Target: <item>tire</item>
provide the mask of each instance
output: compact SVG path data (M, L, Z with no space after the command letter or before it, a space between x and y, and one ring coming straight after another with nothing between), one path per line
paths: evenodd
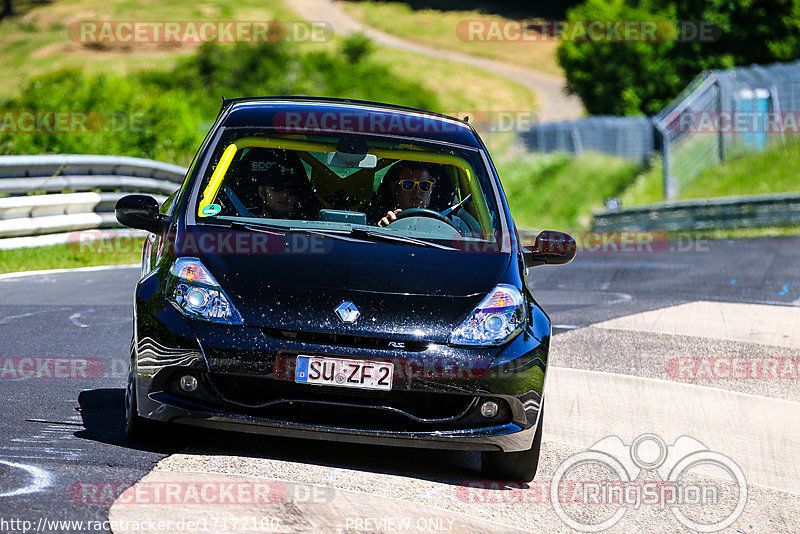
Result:
M489 479L495 480L529 482L533 480L536 474L538 466L542 439L543 413L543 403L542 406L536 432L530 449L517 452L482 452L482 473Z
M137 406L137 398L136 387L133 369L133 365L131 363L125 395L125 413L126 417L125 434L129 441L136 442L147 442L153 435L153 431L154 423L145 419L138 415Z

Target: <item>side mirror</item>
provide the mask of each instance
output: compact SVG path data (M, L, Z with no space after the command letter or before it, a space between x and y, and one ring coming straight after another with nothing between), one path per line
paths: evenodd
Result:
M577 249L575 241L571 236L565 233L545 230L539 233L536 238L534 246L530 249L524 249L524 259L526 267L532 267L546 264L555 265L566 264L570 262L575 256Z
M159 233L163 230L167 217L159 213L158 203L153 197L146 195L127 195L118 200L115 207L115 215L117 219L122 225L138 229L142 229L152 233Z

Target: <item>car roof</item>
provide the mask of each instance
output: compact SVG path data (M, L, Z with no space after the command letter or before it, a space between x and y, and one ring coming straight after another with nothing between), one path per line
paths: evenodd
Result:
M420 109L361 100L313 97L252 97L222 100L223 127L272 127L289 133L312 132L345 132L386 135L446 142L474 147L482 146L473 128L466 122L453 117Z

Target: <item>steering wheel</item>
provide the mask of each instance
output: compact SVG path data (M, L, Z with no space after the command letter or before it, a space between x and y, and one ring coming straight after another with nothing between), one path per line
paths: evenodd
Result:
M398 220L410 217L426 217L438 220L447 224L457 231L458 231L453 222L448 219L440 213L434 210L426 208L410 208L402 211L396 214L397 221Z

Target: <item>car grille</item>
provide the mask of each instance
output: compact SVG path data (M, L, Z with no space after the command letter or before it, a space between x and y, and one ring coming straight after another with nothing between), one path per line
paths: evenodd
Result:
M510 411L503 401L500 415L488 422L477 414L475 396L467 394L409 391L380 391L300 384L288 381L225 373L206 373L202 381L206 389L216 395L193 396L192 401L198 401L224 412L230 412L253 417L312 425L363 430L421 432L487 427L510 421ZM186 397L177 387L171 387L171 394Z
M427 341L392 339L378 337L362 336L321 332L298 331L263 328L263 332L267 335L276 339L296 341L305 343L353 347L394 350L417 351L425 351L429 345Z

